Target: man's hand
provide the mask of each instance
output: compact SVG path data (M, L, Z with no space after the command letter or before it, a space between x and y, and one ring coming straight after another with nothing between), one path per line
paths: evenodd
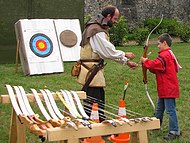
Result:
M135 55L131 52L127 52L125 53L125 57L127 57L129 59L134 59L135 57Z
M138 67L138 64L134 62L128 61L127 64L130 68L135 69Z

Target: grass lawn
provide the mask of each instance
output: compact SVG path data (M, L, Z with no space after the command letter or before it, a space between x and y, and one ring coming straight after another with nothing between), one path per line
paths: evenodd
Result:
M127 67L117 63L110 60L106 60L107 64L105 68L105 72L106 80L107 87L105 88L106 94L106 104L113 104L118 106L119 100L123 98L123 90L124 82L128 80L129 84L125 100L127 109L141 114L145 116L153 117L153 109L148 99L144 90L144 85L142 81L142 72L141 67L137 68L136 70L132 70ZM180 138L173 141L164 141L162 137L168 132L168 119L166 114L165 116L163 125L161 131L148 131L148 137L150 143L186 143L190 142L190 123L189 119L190 113L189 114L190 104L190 63L189 65L190 57L189 55L190 51L190 47L189 43L175 43L172 47L173 51L178 59L180 64L184 68L178 73L181 95L181 96L177 101L177 110L179 122L179 125L181 129L182 135ZM73 65L73 62L65 62L64 65L65 72L58 74L41 75L35 76L24 76L23 74L21 64L18 68L18 73L15 73L15 64L4 64L0 65L0 95L7 94L5 84L15 85L19 85L23 86L25 90L29 90L30 88L41 89L45 87L53 91L57 91L61 89L74 90L80 90L81 86L76 83L75 78L70 75L71 66ZM11 114L11 105L4 105L0 104L0 143L8 143ZM148 72L148 83L149 93L155 104L156 103L157 95L155 80L155 76ZM124 51L132 51L136 55L135 62L138 62L140 57L142 56L143 50L142 46L130 46L125 47L117 47ZM36 136L27 133L27 143L35 143L40 142ZM153 60L157 55L157 45L152 45L148 48L155 51L148 57ZM34 104L33 106L35 109L37 105Z

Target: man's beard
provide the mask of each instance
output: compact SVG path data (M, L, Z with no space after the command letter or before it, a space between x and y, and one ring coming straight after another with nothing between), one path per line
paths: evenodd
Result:
M107 23L107 27L108 26L111 28L113 25L113 23L110 19Z

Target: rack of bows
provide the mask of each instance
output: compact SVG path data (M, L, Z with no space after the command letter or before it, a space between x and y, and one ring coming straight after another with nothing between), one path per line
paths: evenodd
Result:
M81 102L82 99L86 99L86 93L82 91L74 91L62 90L53 92L48 89L42 89L38 90L31 88L27 93L22 86L16 86L6 85L8 95L1 95L1 104L11 103L13 108L9 140L9 143L26 143L26 136L25 129L27 129L33 134L34 134L40 138L42 142L46 141L47 142L55 141L73 143L78 143L84 138L95 136L99 136L116 134L128 132L132 132L132 142L137 142L144 143L148 142L147 135L147 130L157 129L161 126L158 119L149 117L131 118L132 119L120 118L118 119L114 118L115 114L108 111L103 111L110 115L105 117L105 121L98 123L93 122L90 118L86 113ZM34 109L31 105L32 101L39 108L40 114L44 117L42 117L35 113ZM108 103L107 108L117 108ZM57 103L58 101L61 102L61 108ZM91 99L89 100L95 101L95 99ZM111 114L113 117L112 119Z

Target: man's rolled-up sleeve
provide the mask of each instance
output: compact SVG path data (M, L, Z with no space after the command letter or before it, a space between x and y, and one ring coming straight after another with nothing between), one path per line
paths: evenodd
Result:
M111 59L118 62L125 64L128 60L129 59L125 57L125 52L121 51L122 50L117 50L113 44L105 38L107 37L106 33L102 32L101 32L99 33L98 33L90 38L90 44L92 48L94 53L97 53L100 57L104 59L106 58Z

